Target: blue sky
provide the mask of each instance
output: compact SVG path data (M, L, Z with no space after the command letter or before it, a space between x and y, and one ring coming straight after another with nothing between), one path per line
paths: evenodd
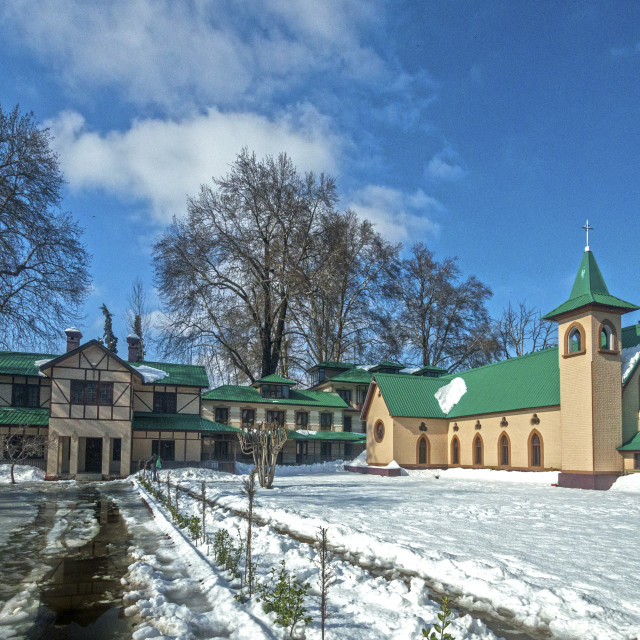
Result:
M421 240L441 257L457 255L464 274L477 276L495 291L489 308L496 317L505 305L522 299L546 312L567 298L585 243L582 227L587 217L594 228L590 243L612 294L640 304L640 280L636 263L640 239L640 2L459 2L263 1L248 2L117 0L92 6L79 0L25 0L0 7L0 102L6 111L18 103L51 128L68 184L64 204L84 226L86 247L93 255L94 294L88 299L82 331L87 339L102 334L101 302L116 314L115 327L124 348L126 296L136 275L151 287L150 246L168 220L185 212L185 198L213 176L223 175L243 145L261 155L287 150L300 170L326 171L337 177L342 203L374 221L387 238L407 244ZM638 313L626 315L626 324L640 320Z

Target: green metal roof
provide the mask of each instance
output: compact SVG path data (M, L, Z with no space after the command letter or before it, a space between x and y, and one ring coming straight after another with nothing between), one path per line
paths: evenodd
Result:
M428 366L421 367L421 368L417 370L412 372L411 375L418 376L422 376L429 373L435 373L443 375L447 375L447 369L435 366Z
M404 369L405 367L404 365L390 361L384 361L370 368L369 370L374 373L378 371L382 368L388 368L400 370Z
M127 362L130 366L134 367L147 366L167 372L168 376L149 384L171 385L182 386L193 386L203 388L207 388L209 385L208 377L204 366L179 364L160 362L141 361L137 362Z
M449 418L469 415L560 405L559 349L555 347L455 374L435 379L440 381L463 377L468 390L448 415Z
M57 355L34 353L26 353L6 351L0 351L0 374L13 375L38 376L41 370L35 364L36 361L43 360L49 360L58 357Z
M358 384L362 384L369 385L373 376L373 372L359 368L352 368L334 376L322 382L339 382Z
M366 443L366 434L362 433L330 431L317 431L301 433L291 429L288 434L288 439L295 440L337 441L340 441L362 443Z
M13 425L44 426L48 426L49 420L49 409L43 408L29 408L7 407L0 407L0 425Z
M319 367L338 369L349 369L354 367L358 365L353 363L349 363L334 361L324 361L318 363L306 370L311 371L315 368L321 368Z
M620 447L616 450L623 451L640 451L640 432L638 432L631 441Z
M282 398L274 399L262 397L257 389L249 386L237 385L223 385L215 389L205 392L202 397L205 400L228 402L240 402L246 404L289 405L346 408L349 406L338 395L328 392L290 389L288 399Z
M597 304L613 308L629 311L638 310L640 307L622 300L610 294L596 261L591 251L587 250L583 255L569 299L564 303L544 316L543 319L552 319L562 314L590 304Z
M622 329L621 342L621 346L623 350L637 348L640 344L640 323L636 324ZM625 376L623 370L623 382L625 385L629 383L640 365L640 359L638 359L633 366L630 371L629 370Z
M502 412L560 404L560 394L558 352L557 348L551 348L516 358L510 359L438 378L430 378L401 374L376 374L375 378L392 417L454 418L487 413ZM445 417L434 394L457 377L464 379L467 391Z
M260 379L252 385L255 386L262 384L268 384L291 385L295 385L298 383L291 379L274 374L270 374Z
M197 414L159 414L139 412L135 412L133 416L132 426L133 430L165 430L199 432L231 432L236 433L240 430L234 427L206 419Z
M446 417L442 411L434 395L438 389L444 385L443 378L427 378L405 374L375 374L374 378L382 394L391 415L397 417L435 417L442 418Z

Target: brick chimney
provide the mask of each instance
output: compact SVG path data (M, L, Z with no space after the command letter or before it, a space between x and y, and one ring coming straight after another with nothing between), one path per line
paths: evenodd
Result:
M129 334L126 339L128 346L128 362L138 362L140 359L140 338L135 334Z
M82 333L75 327L71 327L64 330L67 338L67 344L66 351L68 352L78 347L82 338Z

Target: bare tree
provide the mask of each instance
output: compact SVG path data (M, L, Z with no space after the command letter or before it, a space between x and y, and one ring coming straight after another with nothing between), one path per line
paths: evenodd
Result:
M245 582L248 586L248 598L252 597L255 578L255 566L252 560L252 539L253 517L255 498L257 491L255 480L257 470L253 469L250 473L248 478L243 481L242 494L247 497L248 503L247 530L247 535L245 549L245 574L244 576Z
M272 488L277 461L277 457L287 440L288 429L277 422L261 422L253 427L243 429L238 435L243 453L252 455L261 488Z
M313 237L322 213L331 209L336 201L334 181L322 174L317 178L311 173L301 176L286 153L258 161L255 155L243 149L225 178L215 179L213 187L203 185L197 198L189 198L187 219L173 222L154 247L156 281L169 318L167 347L178 350L188 342L203 350L223 349L234 366L251 381L276 372L282 355L291 301L296 292L300 270L313 248Z
M557 330L556 323L542 320L540 312L533 307L527 307L526 301L520 301L515 309L510 303L504 311L501 318L497 321L496 326L501 355L506 358L523 355L557 345Z
M136 277L127 298L128 308L126 312L126 322L129 331L140 338L139 355L139 360L144 360L147 349L146 348L147 342L150 337L151 329L151 324L146 292L141 279Z
M372 320L373 310L380 304L381 292L387 280L390 265L395 261L399 247L384 240L369 221L359 219L352 210L341 213L332 211L323 216L320 231L316 236L316 248L300 271L301 285L291 307L293 332L299 339L301 350L306 356L305 366L327 360L339 361L361 357L365 346L380 341L376 329L378 325Z
M319 571L318 581L320 589L321 639L325 640L325 622L331 615L328 611L328 594L331 587L335 582L335 573L333 564L334 560L334 553L329 549L328 538L328 528L320 527L316 535L316 544L317 554L315 561Z
M383 323L386 328L388 342L392 350L404 352L410 358L418 358L422 365L439 366L454 371L462 367L477 366L493 360L498 349L486 304L492 293L488 287L472 276L463 281L455 258L448 258L441 262L435 261L434 254L420 242L412 247L411 256L401 261L398 274L387 293L397 302L394 314Z
M11 467L11 483L16 484L14 472L15 465L20 463L27 459L36 457L40 458L44 456L44 450L48 440L47 435L42 434L34 435L27 435L27 426L21 426L18 432L0 435L0 447L3 453L3 457L8 460Z
M0 108L0 347L8 348L15 345L51 345L57 338L61 327L76 320L89 289L89 257L80 241L81 229L71 215L60 211L63 180L57 155L50 149L50 136L48 130L39 128L32 112L22 116L17 106L10 114Z

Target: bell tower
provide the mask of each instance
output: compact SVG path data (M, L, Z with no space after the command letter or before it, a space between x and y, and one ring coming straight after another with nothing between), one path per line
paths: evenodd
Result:
M587 243L569 299L543 318L558 321L561 418L562 471L559 476L559 486L595 489L608 489L622 471L622 459L616 448L622 445L621 319L623 314L640 308L610 294L603 277L588 244L588 233L591 228L587 221Z

